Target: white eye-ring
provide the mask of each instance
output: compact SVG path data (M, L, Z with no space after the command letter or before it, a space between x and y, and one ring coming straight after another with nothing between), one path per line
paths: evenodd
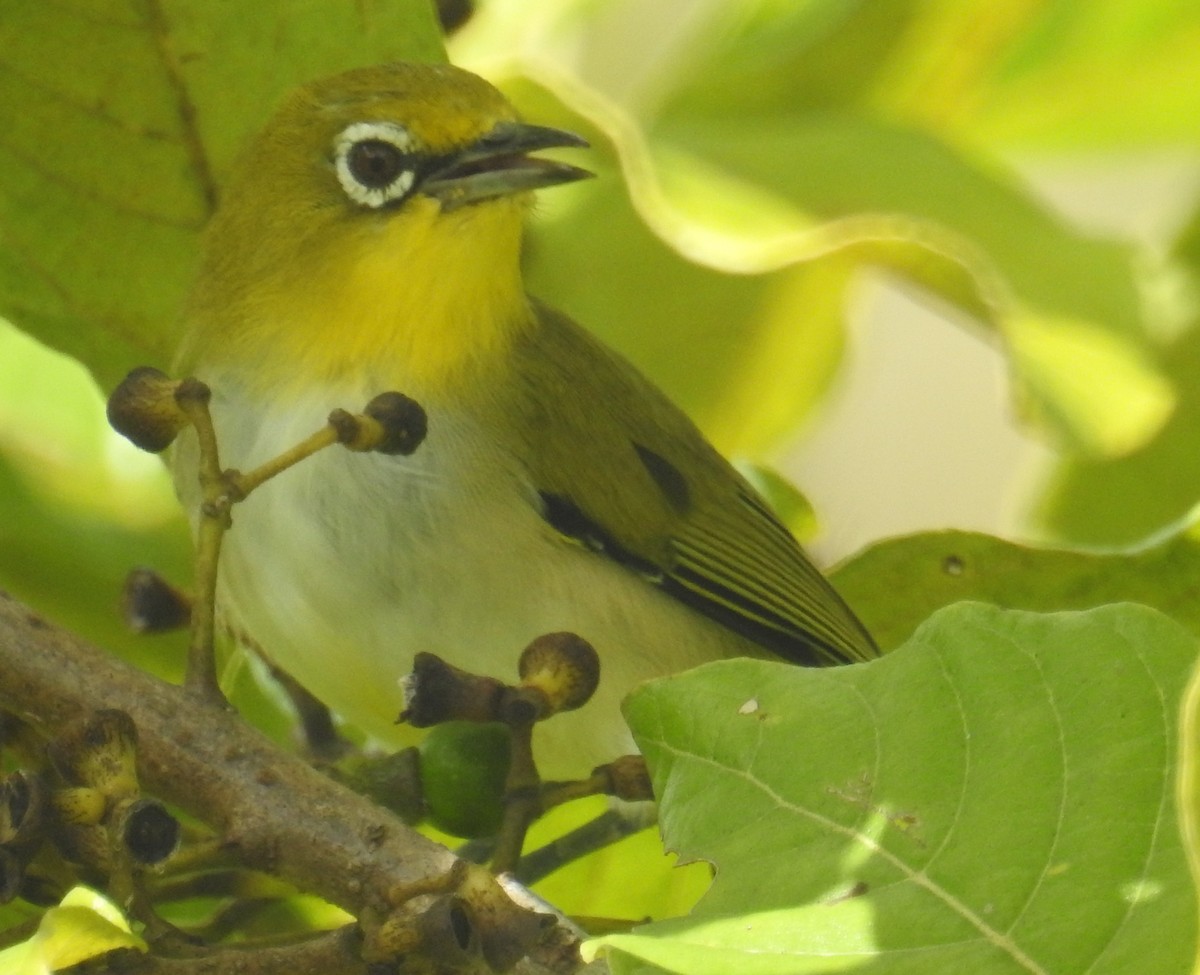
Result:
M334 156L338 179L347 196L355 203L373 208L378 208L403 197L412 189L415 177L411 153L412 139L407 130L400 125L386 122L357 122L344 129L334 140Z

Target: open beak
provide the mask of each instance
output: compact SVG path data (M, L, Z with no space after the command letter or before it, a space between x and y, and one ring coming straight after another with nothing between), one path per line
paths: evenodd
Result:
M446 210L486 199L570 182L594 176L590 171L561 162L529 156L531 152L551 148L589 146L583 138L563 130L514 122L500 124L470 146L452 155L438 160L421 181L420 192L439 199Z

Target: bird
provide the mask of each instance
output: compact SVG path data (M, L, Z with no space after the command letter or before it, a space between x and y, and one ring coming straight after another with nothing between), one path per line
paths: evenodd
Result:
M427 414L428 435L411 457L325 450L275 478L240 504L221 554L217 604L221 625L378 742L394 741L399 679L423 650L471 671L511 681L521 649L542 633L569 631L592 643L600 658L600 685L589 704L540 726L534 746L543 775L575 777L634 748L620 713L620 700L640 682L732 656L777 657L808 666L860 662L878 654L873 639L764 500L650 379L566 315L525 292L521 243L536 192L593 175L584 168L536 155L541 150L586 147L583 138L523 121L505 95L481 77L453 65L398 62L347 71L293 90L234 165L205 233L197 274L183 310L183 337L174 369L212 387L211 412L224 464L247 470L318 429L333 408L356 409L380 392L397 390L418 402ZM192 511L199 505L196 437L184 434L170 461L178 495Z

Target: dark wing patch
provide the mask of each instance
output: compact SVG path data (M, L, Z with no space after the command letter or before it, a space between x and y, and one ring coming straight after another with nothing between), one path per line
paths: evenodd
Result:
M612 535L596 522L587 517L570 499L562 495L542 491L538 493L542 503L542 516L555 530L592 551L607 556L638 573L656 584L661 581L662 570L652 562L633 553L618 543Z
M686 478L676 467L655 451L635 442L633 446L641 462L675 513L679 515L686 515L691 507L691 493Z
M746 491L740 499L758 514L752 523L758 530L749 534L694 532L684 527L680 537L671 541L676 560L669 567L659 565L630 551L565 495L540 492L543 518L559 533L632 570L673 597L752 642L804 666L867 660L876 654L873 643L818 570L810 564L790 534L753 494ZM745 530L745 516L737 523Z

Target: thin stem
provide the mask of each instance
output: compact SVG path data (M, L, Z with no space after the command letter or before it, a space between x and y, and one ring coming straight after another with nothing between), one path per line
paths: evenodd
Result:
M505 807L501 828L497 836L490 865L495 873L513 872L519 860L529 825L542 811L540 796L540 780L532 754L532 739L533 721L512 728L511 741L511 763L505 786Z
M175 396L180 406L188 416L197 435L199 451L199 480L203 491L196 545L195 590L185 686L213 703L225 703L217 680L214 648L217 569L222 539L230 523L229 502L220 465L218 444L209 408L210 390L197 380L184 380Z
M265 482L320 451L339 442L337 433L332 425L327 425L302 441L256 468L248 472L231 471L226 473L225 486L235 500L241 501Z
M175 399L187 415L197 435L199 455L199 477L202 493L195 557L195 593L185 686L204 698L217 703L225 703L217 678L215 660L216 598L219 557L225 532L232 526L230 508L268 480L321 450L338 442L340 437L332 423L248 473L222 470L217 438L209 407L210 389L198 380L188 379L180 383Z

